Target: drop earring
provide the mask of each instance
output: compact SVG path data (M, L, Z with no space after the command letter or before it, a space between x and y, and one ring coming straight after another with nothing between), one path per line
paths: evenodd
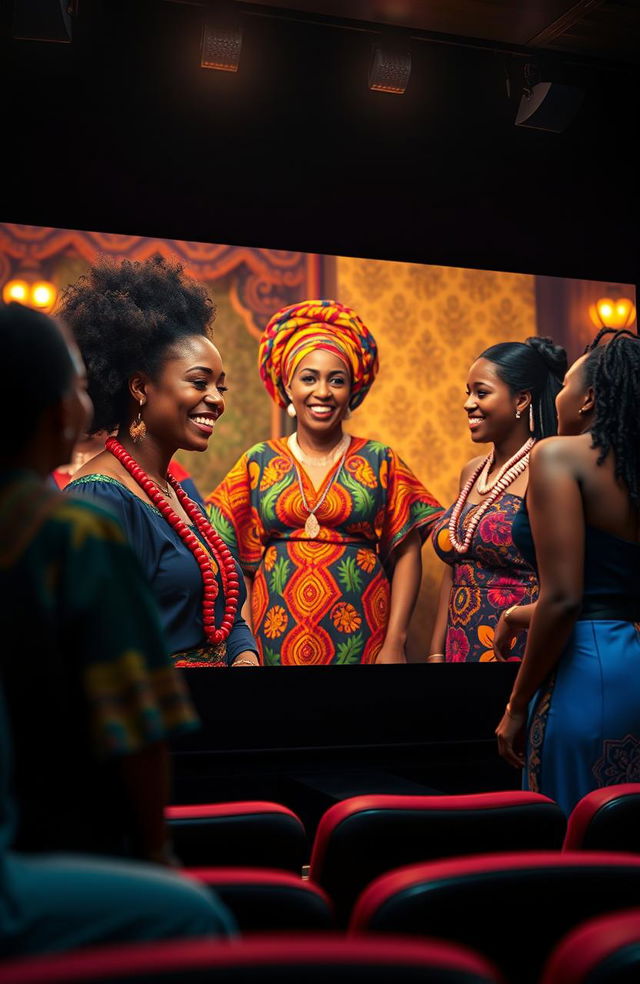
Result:
M144 402L142 399L139 401L140 407L136 420L131 423L129 429L130 436L135 444L139 443L145 436L147 429L145 423L142 418L142 409Z
M297 416L295 408L292 402L287 405L286 411L290 418L294 418Z
M532 435L535 430L535 425L533 407L532 402L529 405L529 430Z
M522 418L521 417L521 412L520 410L516 410L515 414L515 418L518 419Z

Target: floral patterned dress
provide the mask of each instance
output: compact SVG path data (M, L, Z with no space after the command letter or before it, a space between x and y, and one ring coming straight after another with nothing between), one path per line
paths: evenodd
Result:
M393 550L415 529L424 542L443 509L390 447L375 442L353 437L342 466L337 464L317 491L302 466L294 461L285 438L258 444L244 454L207 501L212 523L238 557L245 573L253 578L252 599L253 626L262 664L270 665L362 664L375 662L385 637L389 611L390 589L388 562ZM321 529L313 539L303 529L308 515L300 495L299 479L303 485L305 499L311 508L331 485L316 514Z
M494 630L501 612L514 604L527 604L537 600L538 586L536 574L514 543L512 536L512 524L521 502L521 496L504 493L487 511L479 523L467 553L459 554L454 551L450 541L448 526L453 505L439 519L433 532L433 545L439 558L453 567L453 582L449 602L445 654L446 662L490 662L495 660L493 649ZM479 504L471 504L464 508L458 535L462 537ZM519 633L512 650L512 659L522 659L527 633Z

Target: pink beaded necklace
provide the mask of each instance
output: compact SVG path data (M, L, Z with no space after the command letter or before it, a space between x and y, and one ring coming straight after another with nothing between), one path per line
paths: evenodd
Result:
M196 536L178 516L152 480L114 437L109 437L104 447L124 466L162 515L166 522L175 530L192 553L200 568L203 582L203 595L202 610L204 630L208 642L216 646L227 639L234 624L239 599L239 580L234 559L228 547L171 474L167 473L167 480L174 490L182 507L207 542L220 570L224 590L225 608L221 626L216 629L214 616L216 598L218 594L218 584L212 569L210 558Z
M490 489L487 497L479 506L469 523L462 541L458 539L458 526L461 514L474 484L485 467L490 468L494 455L493 451L478 465L461 491L453 508L448 525L449 537L453 549L459 554L466 553L469 549L474 535L481 518L506 489L528 466L530 451L536 440L531 437L506 463L500 472L497 479Z

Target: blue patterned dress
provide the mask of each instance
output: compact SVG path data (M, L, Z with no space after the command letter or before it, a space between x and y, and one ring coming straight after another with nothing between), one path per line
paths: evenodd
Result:
M453 505L437 520L432 537L434 548L440 559L453 567L453 581L449 601L445 656L447 662L494 662L493 643L495 627L502 611L514 604L528 604L536 600L538 591L537 579L534 571L513 541L512 524L521 502L521 497L505 492L486 512L478 525L467 553L458 555L451 545L448 528ZM479 504L470 504L463 509L458 537L462 537ZM512 650L512 659L522 659L526 633L520 633Z
M640 544L625 540L587 525L585 529L585 564L582 612L554 670L530 703L524 787L551 797L569 814L580 798L593 789L620 783L640 782L640 625L632 620L640 618ZM535 554L527 512L524 503L514 523L514 535L523 553L535 564ZM627 618L614 617L627 609Z

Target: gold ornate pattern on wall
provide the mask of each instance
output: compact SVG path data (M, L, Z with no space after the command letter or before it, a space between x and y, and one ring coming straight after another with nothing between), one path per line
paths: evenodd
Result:
M336 269L337 299L353 307L376 336L380 354L380 372L370 394L348 423L350 432L378 440L393 447L443 505L449 505L457 493L460 469L468 459L487 450L471 443L464 410L466 376L471 362L488 346L501 341L521 341L536 333L534 276L340 257ZM442 568L429 543L423 550L424 576L407 646L410 660L421 660L428 650Z

